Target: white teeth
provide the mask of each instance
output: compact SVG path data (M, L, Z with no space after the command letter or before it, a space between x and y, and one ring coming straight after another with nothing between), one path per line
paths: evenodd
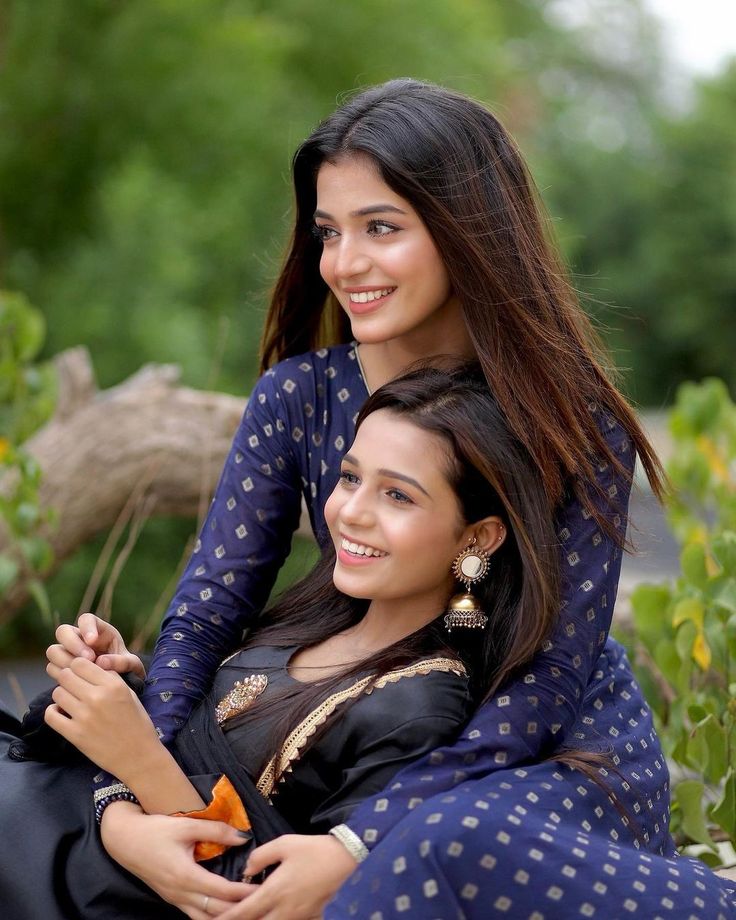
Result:
M350 542L343 538L340 546L354 555L363 555L367 557L381 557L387 554L375 548L366 545Z
M365 303L373 301L389 294L396 289L392 288L356 293L350 293L350 298L351 302L360 303Z

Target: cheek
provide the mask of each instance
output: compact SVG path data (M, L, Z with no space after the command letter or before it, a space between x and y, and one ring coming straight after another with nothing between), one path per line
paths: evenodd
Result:
M341 504L337 489L335 489L326 501L324 509L325 520L330 531L334 537L337 527L337 521Z
M331 287L333 286L334 275L333 266L333 260L330 253L324 248L319 263L319 268L320 274L324 281Z

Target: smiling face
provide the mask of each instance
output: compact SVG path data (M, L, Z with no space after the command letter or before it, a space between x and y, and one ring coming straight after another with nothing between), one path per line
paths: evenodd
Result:
M362 344L374 344L417 335L424 341L444 342L462 320L460 305L453 295L447 270L429 232L413 207L384 182L372 160L363 155L350 155L334 163L326 162L320 167L317 178L317 207L315 213L315 231L324 244L319 271L350 319L354 337Z
M325 516L337 553L333 579L337 588L350 596L369 599L383 606L396 606L396 613L407 618L417 612L429 621L443 610L453 585L450 569L454 556L468 544L468 526L464 523L457 498L447 478L447 448L442 439L385 408L369 415L359 429L349 453L342 460L340 481L325 505Z

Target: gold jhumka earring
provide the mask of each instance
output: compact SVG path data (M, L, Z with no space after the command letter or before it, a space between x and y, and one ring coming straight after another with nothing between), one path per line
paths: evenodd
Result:
M448 632L455 628L484 628L489 619L479 606L477 599L470 592L470 586L479 582L486 576L490 567L490 558L487 552L480 547L476 547L477 540L474 536L471 544L454 559L452 571L456 579L465 585L465 591L450 598L447 612L444 617L444 622Z

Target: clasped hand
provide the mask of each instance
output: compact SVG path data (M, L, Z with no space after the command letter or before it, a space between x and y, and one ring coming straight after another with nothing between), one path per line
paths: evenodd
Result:
M150 719L135 695L119 677L119 673L132 672L141 678L146 675L140 658L129 652L118 630L109 623L90 613L80 615L77 625L63 624L56 629L57 643L47 649L47 672L58 684L52 694L54 702L46 711L46 722L96 764L123 779L125 767L138 746L158 739Z
M145 747L161 745L155 729L148 715L135 694L117 673L106 671L90 660L79 657L73 659L67 667L47 666L47 671L59 683L52 693L53 703L46 709L45 722L76 747L94 763L125 781L128 765L133 765Z
M83 658L94 662L102 669L121 673L132 672L141 678L145 678L145 670L140 659L128 650L118 630L111 624L91 613L84 613L79 618L76 626L69 624L61 624L56 631L57 643L50 646L47 650L48 667L47 671L53 679L57 679L58 669L68 667L75 658Z

